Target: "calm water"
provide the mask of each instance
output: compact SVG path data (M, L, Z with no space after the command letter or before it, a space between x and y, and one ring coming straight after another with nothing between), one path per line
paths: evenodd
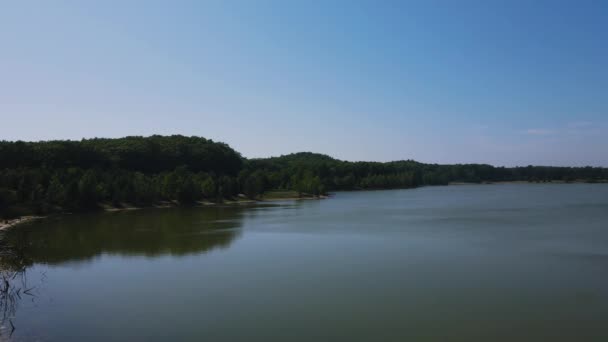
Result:
M429 187L412 190L340 193L330 200L291 202L256 207L165 209L65 216L36 222L8 231L6 238L20 248L31 264L27 271L27 284L35 287L36 297L23 296L14 318L14 340L69 341L167 340L222 341L608 341L608 185L571 184L567 185L497 185Z

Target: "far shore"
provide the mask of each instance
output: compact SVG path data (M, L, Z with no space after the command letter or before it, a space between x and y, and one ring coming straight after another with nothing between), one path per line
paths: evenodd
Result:
M485 181L477 183L475 182L449 182L448 185L481 185L502 184L603 184L608 183L608 180L597 180L592 182L585 180L574 180L570 181L558 180L551 180L547 181L489 181Z

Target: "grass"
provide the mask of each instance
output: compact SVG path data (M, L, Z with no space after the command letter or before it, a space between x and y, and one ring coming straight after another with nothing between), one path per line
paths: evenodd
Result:
M271 190L273 191L268 191L264 193L262 199L266 200L279 199L287 199L298 198L299 196L298 192L289 190Z

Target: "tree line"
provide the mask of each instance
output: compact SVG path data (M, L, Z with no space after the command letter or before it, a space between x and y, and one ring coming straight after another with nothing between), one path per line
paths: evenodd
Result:
M317 196L337 190L410 188L425 185L443 185L454 182L530 181L534 182L559 181L581 181L596 182L608 179L608 169L595 167L554 167L532 166L507 168L481 164L465 164L449 165L425 164L410 160L389 162L352 162L338 160L325 155L307 152L262 159L246 159L226 144L199 137L153 135L149 137L130 137L114 139L85 139L78 141L11 142L0 140L0 216L11 217L34 213L39 214L61 211L74 211L98 208L101 204L117 207L128 205L143 206L167 202L189 205L201 200L216 202L243 197L258 199L270 190L292 190L303 196Z

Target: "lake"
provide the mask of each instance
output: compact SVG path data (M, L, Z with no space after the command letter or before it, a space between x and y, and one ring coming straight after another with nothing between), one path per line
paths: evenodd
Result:
M21 295L12 319L14 325L13 340L68 341L171 340L216 341L608 341L608 184L500 184L445 186L402 190L336 193L331 199L268 203L256 206L156 209L68 215L31 222L7 231L5 238L27 259L27 285L35 296ZM11 329L5 324L1 333L6 337Z

